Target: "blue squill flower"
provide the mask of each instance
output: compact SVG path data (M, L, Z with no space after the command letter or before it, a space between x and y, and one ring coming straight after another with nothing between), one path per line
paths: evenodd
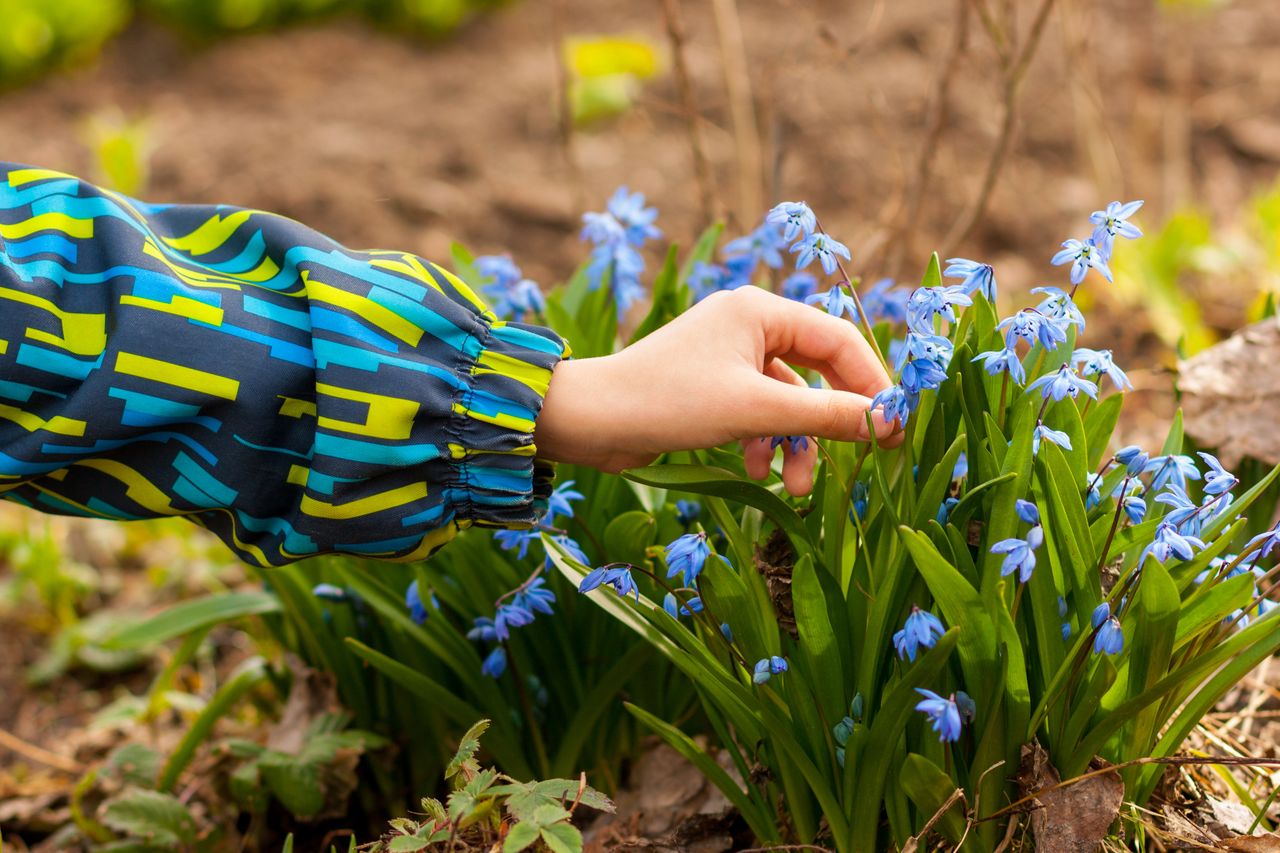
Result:
M510 529L495 530L494 537L502 550L517 550L517 559L524 559L527 555L530 543L540 540L541 533L539 529L518 530Z
M914 663L919 648L932 648L936 645L937 639L945 633L945 628L937 617L930 612L913 605L903 627L893 635L892 641L900 659L905 658Z
M981 360L986 371L993 376L1005 373L1018 385L1024 384L1026 380L1025 370L1016 352L1009 348L982 352L971 360L975 362Z
M918 360L935 362L944 368L948 367L954 352L954 346L948 338L939 335L909 330L905 338L903 346L894 360L894 370L900 370L906 362L908 358Z
M1101 500L1099 485L1102 479L1100 475L1086 475L1086 495L1085 499L1086 511L1091 510L1100 504Z
M839 265L837 258L851 259L849 248L822 232L813 232L792 245L790 251L797 254L796 267L799 271L805 268L816 259L826 274L831 275L837 271Z
M671 578L678 574L683 574L683 587L694 587L697 578L711 552L705 533L686 533L667 545L664 553L668 568L667 577Z
M678 619L682 616L689 616L703 611L703 604L701 598L697 596L692 597L686 602L681 603L673 593L668 593L664 596L663 607L664 611L674 619Z
M787 443L790 453L794 455L802 452L808 449L809 442L807 436L775 436L770 441L771 449L775 450L784 443Z
M533 614L539 612L549 615L553 615L552 605L557 600L554 592L545 586L546 582L544 577L539 576L530 581L525 587L514 595L512 599L513 606Z
M422 625L427 621L429 614L420 595L418 580L414 579L405 591L405 604L410 613L411 619L417 624ZM433 609L438 611L440 606L433 590L428 589L428 599Z
M475 270L482 280L481 284L486 287L492 286L506 289L514 285L523 278L522 272L508 253L501 255L488 255L476 257L474 263Z
M728 259L743 258L749 259L749 274L753 273L758 263L762 262L770 268L779 269L783 267L783 258L780 250L786 247L789 241L784 238L784 232L778 225L765 221L749 234L729 242L722 248L722 255Z
M997 542L990 549L992 553L1005 554L1001 569L1001 576L1008 576L1016 571L1019 575L1019 582L1026 583L1030 578L1036 565L1035 551L1043 544L1043 529L1037 525L1029 530L1025 539L1011 538Z
M788 670L788 664L784 658L777 656L762 659L755 664L752 681L757 684L762 684L766 682L774 675L780 674Z
M949 518L951 512L954 508L959 503L959 499L954 497L947 497L940 503L936 518L939 524L945 525Z
M1115 365L1110 350L1095 350L1087 348L1079 348L1073 351L1071 359L1072 363L1078 366L1082 375L1088 376L1095 375L1099 376L1104 374L1109 377L1117 389L1123 391L1132 390L1132 385L1124 371Z
M1154 498L1155 502L1167 505L1171 508L1163 518L1164 522L1179 528L1185 523L1195 518L1201 512L1201 507L1191 499L1185 490L1175 483L1170 483L1166 489Z
M894 385L877 393L873 398L871 406L871 411L882 410L885 421L891 423L896 420L900 427L906 427L910 414L914 407L913 402L902 385Z
M803 299L804 303L812 305L821 305L830 315L835 317L848 316L852 322L858 322L858 313L854 300L845 290L843 286L835 286L824 292L813 293Z
M583 500L585 496L572 488L575 484L575 480L568 480L557 486L548 498L548 510L545 518L547 524L554 525L556 516L561 515L571 518L575 516L571 505L572 501Z
M972 304L972 299L961 286L918 287L910 296L907 303L907 324L913 330L924 335L934 335L933 317L940 317L950 323L955 323L956 319L955 306L968 306Z
M1149 455L1136 445L1129 445L1122 448L1114 454L1114 459L1119 463L1126 466L1128 476L1136 477L1143 473L1149 459Z
M1040 524L1040 514L1037 506L1032 502L1020 499L1015 499L1015 512L1020 519L1024 522L1031 525L1036 525Z
M1167 484L1171 482L1185 488L1188 480L1201 480L1200 472L1192 459L1185 455L1161 455L1150 458L1142 472L1154 474L1151 484L1151 488L1157 491Z
M1066 450L1071 450L1072 446L1068 435L1062 431L1055 430L1042 423L1038 423L1033 432L1032 444L1033 454L1037 456L1042 440L1048 441Z
M607 204L607 210L622 226L626 240L633 246L640 247L649 239L655 239L661 236L661 232L654 224L659 213L655 207L646 207L644 194L639 192L631 193L626 186L619 186Z
M1205 494L1217 496L1231 490L1238 484L1239 480L1224 468L1216 457L1206 452L1197 453L1210 469L1205 476L1203 490Z
M1204 549L1205 543L1196 536L1182 534L1170 523L1163 521L1158 527L1153 541L1147 545L1141 553L1138 565L1142 566L1150 555L1161 563L1166 563L1173 555L1184 561L1193 559L1195 548Z
M797 271L793 273L782 281L782 295L789 299L802 302L817 291L818 279L810 273Z
M509 637L511 629L526 626L534 621L534 614L529 610L513 603L498 605L493 622L494 634L499 641L506 641Z
M921 390L938 388L946 378L946 371L944 367L933 361L921 359L914 359L907 362L901 369L900 383L908 394L918 394Z
M1093 654L1115 655L1122 651L1124 644L1124 638L1122 626L1118 619L1110 614L1109 606L1104 602L1094 613L1093 620L1095 635L1093 646ZM1106 607L1105 615L1100 618L1100 611Z
M948 265L943 272L943 276L963 279L958 286L962 288L969 294L979 291L993 304L996 299L996 282L992 265L961 258L952 258L947 260Z
M686 528L690 527L699 518L702 508L700 503L695 500L678 499L675 504L677 521Z
M1097 270L1108 282L1113 281L1113 275L1107 264L1105 254L1095 243L1093 238L1082 241L1070 238L1062 243L1063 248L1050 260L1053 265L1071 264L1070 273L1070 281L1074 286L1082 282L1089 269Z
M594 569L584 577L579 586L579 593L587 593L603 585L612 586L618 595L624 597L629 594L633 594L638 604L640 598L638 588L628 566L608 566Z
M504 647L499 645L490 652L483 662L481 670L484 675L495 679L501 677L505 672L507 665L507 656Z
M861 296L861 302L870 322L874 323L883 321L893 324L906 322L906 311L911 292L908 288L894 288L893 279L883 278L878 281Z
M1277 523L1273 528L1252 538L1243 549L1247 555L1244 560L1251 561L1266 557L1280 545L1280 523Z
M800 237L806 237L812 234L817 227L816 216L805 202L782 202L770 210L765 219L766 223L774 226L783 228L783 238L788 244Z
M712 293L722 290L727 279L726 270L716 264L699 261L693 265L686 283L694 297L695 302L701 301Z
M1122 509L1132 524L1137 524L1142 522L1145 516L1147 509L1147 504L1141 495L1137 494L1131 494L1124 497L1121 502Z
M1092 398L1097 399L1097 387L1094 383L1079 377L1069 365L1064 364L1058 370L1040 377L1034 381L1028 386L1028 390L1042 389L1042 396L1047 399L1051 397L1056 401L1060 401L1069 396L1074 398L1083 393Z
M962 717L954 695L944 698L933 692L922 688L915 688L925 698L916 705L915 709L926 714L930 720L932 730L938 733L940 741L944 743L958 741L962 730Z
M467 638L473 640L487 642L498 642L499 640L496 631L494 620L488 617L476 617L473 621L474 627L467 632Z
M1110 257L1113 250L1114 238L1118 235L1132 240L1142 236L1142 232L1134 225L1127 220L1144 205L1142 199L1125 203L1116 201L1110 202L1104 210L1093 212L1088 219L1096 226L1092 236L1093 241L1100 247L1106 257Z
M1064 330L1071 325L1076 325L1079 331L1083 332L1085 328L1085 318L1069 293L1059 287L1043 286L1031 289L1032 293L1045 294L1045 298L1041 302L1034 310L1043 316L1053 321Z

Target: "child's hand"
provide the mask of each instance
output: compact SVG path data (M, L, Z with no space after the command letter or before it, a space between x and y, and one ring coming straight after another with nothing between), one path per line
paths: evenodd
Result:
M769 440L772 436L815 436L848 441L868 439L866 416L872 396L892 383L869 345L853 324L755 287L713 294L668 325L622 351L608 357L563 361L556 367L534 435L541 457L614 471L646 465L662 452L713 447L734 440L743 440L747 472L758 479L767 476L773 453ZM809 492L818 449L813 442L796 455L785 442L783 478L787 491L798 496ZM786 363L819 371L835 390L813 389ZM878 410L872 415L878 439L891 446L902 441Z

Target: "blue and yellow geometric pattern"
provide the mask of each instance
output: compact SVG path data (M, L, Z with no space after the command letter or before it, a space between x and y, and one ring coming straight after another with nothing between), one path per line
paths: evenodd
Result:
M146 204L99 188L60 172L0 163L0 496L44 511L124 520L183 515L215 532L243 559L259 566L278 565L320 553L343 552L393 559L422 558L467 525L532 525L545 507L551 469L536 459L532 432L554 366L565 353L565 344L548 329L498 320L462 281L437 265L403 252L355 252L281 215L232 207Z

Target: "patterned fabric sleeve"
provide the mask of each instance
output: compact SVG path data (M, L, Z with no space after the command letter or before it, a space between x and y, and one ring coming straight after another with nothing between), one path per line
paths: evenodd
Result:
M277 565L320 553L343 552L393 559L420 559L469 524L518 527L533 524L545 508L551 468L535 459L532 431L555 364L565 353L565 344L550 330L498 320L462 281L440 267L405 252L354 252L287 218L242 208L146 204L97 188L63 173L0 163L0 496L44 511L119 519L181 515L209 528L250 564Z

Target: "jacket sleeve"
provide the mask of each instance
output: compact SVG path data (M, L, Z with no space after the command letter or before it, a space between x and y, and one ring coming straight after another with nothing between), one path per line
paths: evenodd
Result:
M564 342L548 329L499 320L458 277L412 254L350 251L301 224L270 213L224 206L149 205L103 190L61 173L0 163L0 495L42 511L122 519L183 515L218 534L244 560L265 567L333 551L400 560L422 558L468 525L528 527L542 514L550 487L550 466L537 460L532 430Z

